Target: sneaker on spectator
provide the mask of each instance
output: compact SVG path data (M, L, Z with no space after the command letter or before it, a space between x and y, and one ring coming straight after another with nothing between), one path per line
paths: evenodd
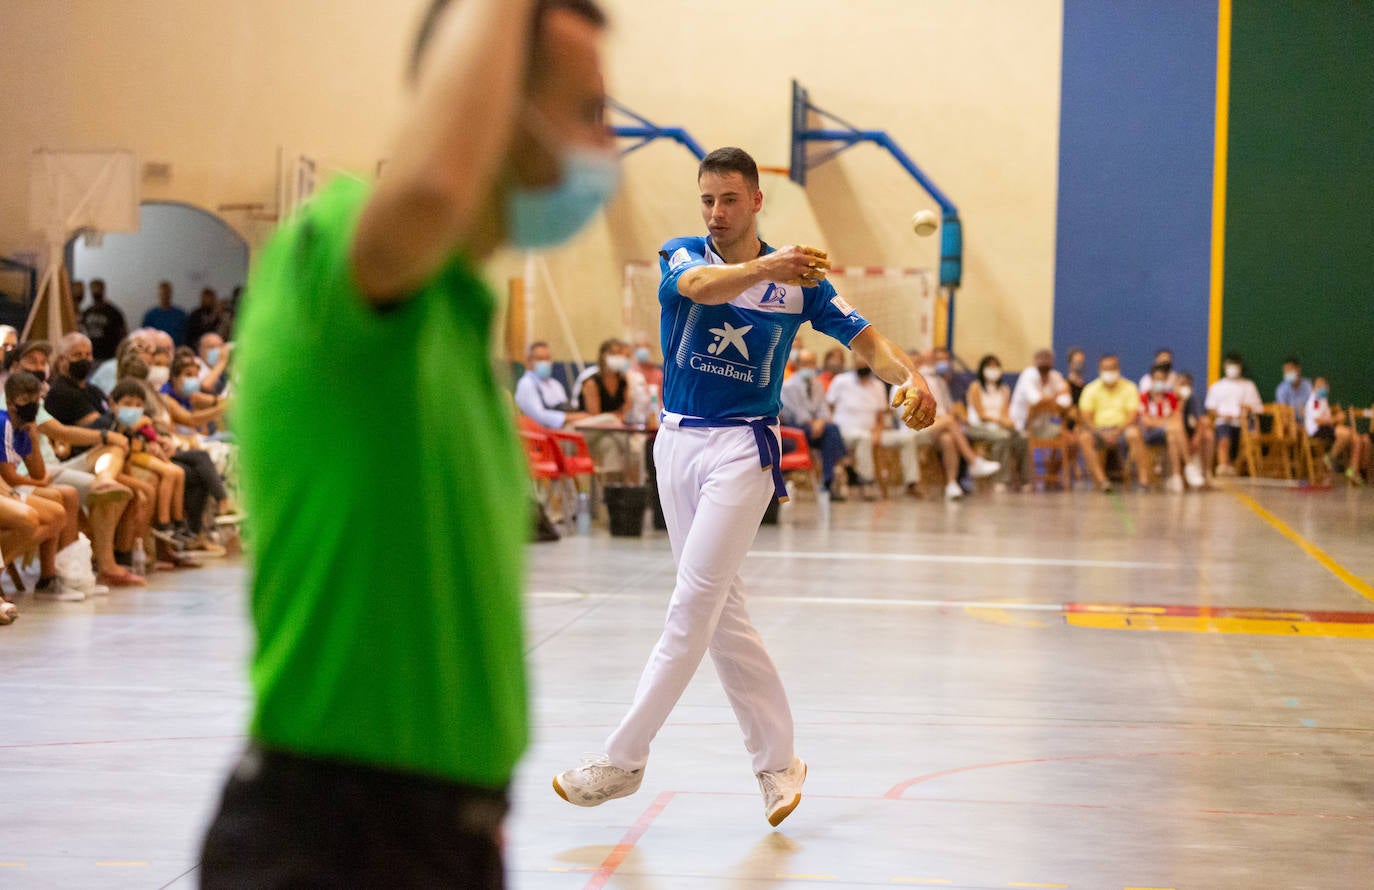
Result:
M1192 462L1184 464L1184 474L1188 485L1193 488L1202 488L1205 484L1205 478L1200 468Z
M978 455L969 467L969 475L975 479L981 479L992 475L998 472L1001 468L1000 462L992 461Z
M52 601L65 602L77 602L86 600L85 593L74 588L65 587L59 578L53 577L40 579L35 586L34 591L35 597Z
M795 810L801 799L801 790L807 775L807 766L800 758L794 757L790 766L784 770L770 771L763 771L756 774L764 800L765 815L770 825L775 828Z
M960 485L956 481L951 481L945 486L944 495L947 500L955 500L963 498L965 493Z
M91 595L94 596L108 596L110 592L110 588L106 585L98 583L92 586Z
M242 513L238 512L219 514L215 519L216 526L225 526L236 525L242 522L244 517Z
M181 543L173 526L170 523L161 525L154 525L151 531L154 538L176 549L180 549Z
M639 789L644 775L644 769L629 771L613 766L606 755L584 755L582 766L564 772L554 777L553 786L556 793L566 801L578 806L592 807L614 799L629 796Z
M1178 475L1173 475L1167 481L1165 485L1167 491L1171 493L1181 493L1185 491L1184 479Z
M0 626L7 625L11 623L19 617L19 612L14 604L4 600L0 600Z

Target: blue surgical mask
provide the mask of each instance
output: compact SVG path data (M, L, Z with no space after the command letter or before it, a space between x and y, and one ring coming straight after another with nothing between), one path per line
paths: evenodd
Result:
M534 109L527 109L525 120L529 131L560 156L560 181L555 185L544 188L530 188L512 185L506 196L506 219L509 241L513 246L523 249L550 248L566 242L579 232L605 204L615 192L619 182L619 159L613 152L577 146L553 146L554 139L543 135L551 128Z
M1325 400L1328 396L1329 392L1327 387L1317 387L1314 391L1315 397L1320 400Z
M142 408L125 406L117 408L117 417L120 424L127 427L131 427L141 419L144 413Z
M201 391L201 383L199 379L195 377L188 377L181 380L181 388L184 395L191 396Z
M543 380L551 379L553 371L553 363L550 361L536 361L533 365L533 369L536 376Z
M935 365L935 372L940 375L944 375L950 372L950 364L945 361L938 361Z
M1299 374L1296 372L1285 372L1283 376L1285 381L1290 385L1297 385L1299 378Z
M206 363L212 367L217 365L220 359L221 351L219 347L213 347L207 351L206 358Z
M809 382L810 381L815 379L817 373L815 368L802 368L797 370L797 374L800 378Z
M652 359L652 353L647 347L640 347L636 349L635 356L637 362L642 365L646 365L650 363Z

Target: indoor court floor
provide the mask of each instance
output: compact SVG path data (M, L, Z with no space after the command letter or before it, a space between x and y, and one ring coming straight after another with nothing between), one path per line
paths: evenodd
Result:
M736 723L707 661L660 737L639 793L596 809L575 809L554 796L549 777L596 750L625 708L660 625L674 574L665 534L614 540L603 530L532 548L528 617L535 737L517 778L506 846L511 886L528 890L859 887L1356 890L1374 882L1374 492L1306 492L1241 484L1205 495L979 495L961 503L905 500L832 505L827 522L810 499L785 508L780 526L763 528L745 568L754 615L788 686L809 778L802 804L778 831L769 829ZM150 590L75 604L19 603L23 616L0 636L0 888L194 888L199 835L241 741L248 700L243 664L248 644L240 565L228 561L212 569L159 577ZM406 592L377 588L377 607Z

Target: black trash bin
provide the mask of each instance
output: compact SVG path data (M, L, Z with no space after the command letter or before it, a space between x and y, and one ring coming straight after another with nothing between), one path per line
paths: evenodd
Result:
M604 490L604 497L609 517L609 528L612 536L641 537L643 532L644 513L647 506L648 489L643 486L607 486Z

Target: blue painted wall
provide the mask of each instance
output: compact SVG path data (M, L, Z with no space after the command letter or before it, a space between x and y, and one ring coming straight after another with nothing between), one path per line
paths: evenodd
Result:
M1062 81L1054 342L1060 358L1071 345L1086 348L1091 368L1103 351L1120 353L1124 372L1134 380L1147 371L1155 349L1167 345L1176 351L1176 366L1205 379L1209 306L1217 19L1217 3L1194 0L1065 0Z

